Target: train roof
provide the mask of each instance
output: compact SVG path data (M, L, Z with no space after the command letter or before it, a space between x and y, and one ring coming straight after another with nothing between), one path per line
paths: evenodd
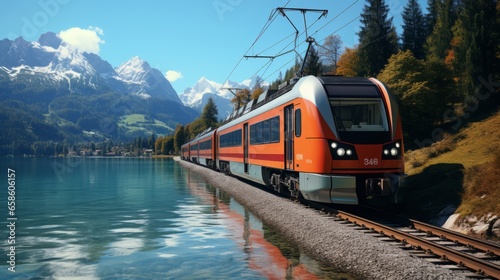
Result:
M200 140L210 135L211 136L214 132L215 134L216 128L210 128L212 127L208 128L197 135L196 135L194 139L189 142L195 142Z
M318 78L323 84L334 85L374 85L374 84L369 78L361 77L352 77L336 76L332 75L334 76L319 76Z
M234 111L226 118L222 124L223 125L246 114L247 113L256 109L270 102L280 96L292 90L295 84L300 80L296 78L288 81L280 85L280 90L267 90L262 93L258 99L252 100L244 106ZM337 76L334 75L330 76L322 76L316 77L322 84L327 85L375 85L369 78L359 77L351 77Z

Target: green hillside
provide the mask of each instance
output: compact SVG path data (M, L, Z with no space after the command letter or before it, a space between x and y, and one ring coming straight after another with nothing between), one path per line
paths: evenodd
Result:
M408 189L406 195L406 211L415 217L425 220L435 219L444 208L455 209L455 213L459 213L462 218L472 214L479 219L489 214L500 216L500 112L497 111L485 120L468 122L459 132L446 134L443 140L436 142L429 147L407 152L405 168L409 176L407 180ZM441 214L452 214L454 212Z
M161 121L157 119L151 118L150 116L143 114L128 114L130 115L125 115L119 118L118 125L125 134L130 136L142 134L146 135L157 134L161 134L165 135L174 133L175 127L172 127Z

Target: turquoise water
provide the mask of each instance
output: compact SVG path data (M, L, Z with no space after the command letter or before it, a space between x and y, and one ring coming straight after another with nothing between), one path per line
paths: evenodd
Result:
M0 181L4 188L0 200L4 214L0 216L4 224L2 246L4 250L0 270L0 279L236 279L343 279L349 277L314 261L286 241L232 199L171 159L110 158L64 159L0 159ZM8 174L14 174L15 193L8 194ZM9 216L8 201L15 201L14 214ZM15 229L8 227L15 224ZM14 258L15 263L8 263Z

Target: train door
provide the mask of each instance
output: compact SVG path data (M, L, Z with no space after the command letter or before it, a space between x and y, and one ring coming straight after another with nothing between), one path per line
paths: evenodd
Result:
M247 175L248 173L248 155L249 157L248 148L248 123L245 123L243 129L243 139L244 157L244 171Z
M284 119L285 123L284 124L285 134L284 132L285 138L285 169L290 170L294 170L294 155L293 146L294 138L293 127L294 129L293 120L293 116L294 108L293 104L285 107L284 115L285 113Z

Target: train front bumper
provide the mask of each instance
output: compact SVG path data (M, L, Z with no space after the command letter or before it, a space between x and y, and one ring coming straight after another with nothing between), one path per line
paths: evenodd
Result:
M325 175L310 173L300 173L299 179L300 191L304 197L309 200L326 203L347 204L358 204L358 198L356 192L356 177L350 176L337 176Z

